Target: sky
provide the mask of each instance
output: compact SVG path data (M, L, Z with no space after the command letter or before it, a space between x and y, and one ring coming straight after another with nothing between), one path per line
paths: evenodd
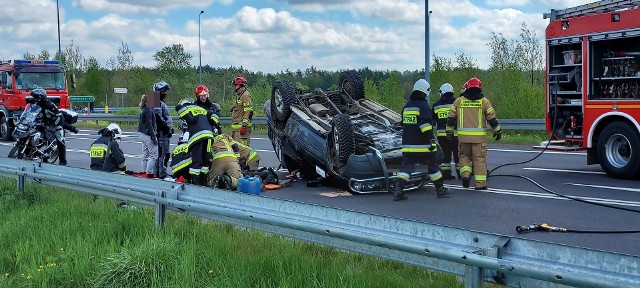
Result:
M152 67L156 65L153 54L167 45L180 44L193 56L191 63L196 68L201 56L202 64L217 67L241 66L250 71L270 73L286 70L302 70L312 67L331 71L369 67L374 70L422 70L425 66L425 0L268 0L258 1L236 0L59 0L61 45L63 49L73 41L85 57L94 56L104 68L108 59L117 55L118 48L125 42L133 54L134 65ZM542 43L548 19L543 19L542 14L554 9L562 9L592 2L587 0L430 0L427 7L432 12L429 19L429 54L452 59L462 52L477 60L478 67L487 68L491 57L488 45L493 33L500 33L507 39L518 39L523 21L534 31ZM58 48L57 0L0 0L0 59L20 59L26 51L36 55L44 49L54 55Z

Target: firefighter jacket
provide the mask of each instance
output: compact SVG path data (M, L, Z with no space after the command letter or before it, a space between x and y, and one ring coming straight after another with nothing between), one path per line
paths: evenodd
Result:
M91 161L90 168L93 170L98 170L108 172L124 171L126 168L126 160L123 152L120 148L118 143L112 138L110 134L104 134L95 141L94 141L90 148L90 155Z
M249 146L235 140L230 136L226 134L222 134L226 139L232 143L232 149L233 147L235 152L238 159L239 164L242 166L249 165L253 161L259 161L260 158L257 152ZM238 145L235 148L234 145Z
M433 121L435 126L436 132L436 137L446 137L446 126L448 118L448 114L455 100L454 94L451 92L447 92L437 101L433 105ZM453 129L455 134L457 133L455 125Z
M211 130L211 126L218 127L219 123L218 115L208 112L203 108L193 104L188 104L186 105L177 105L175 108L178 113L180 118L184 120L188 125L189 135L188 145L190 150L193 145L194 144L207 139L213 139L214 135Z
M251 127L252 124L251 121L253 113L252 103L252 99L251 94L247 91L245 87L241 87L236 93L237 94L236 103L233 107L231 116L232 118L232 129L239 129L243 126L247 127Z
M449 112L446 131L452 131L457 124L457 133L459 141L463 143L481 143L486 142L485 135L488 121L494 131L500 131L500 126L496 117L496 113L489 100L482 95L479 91L475 92L468 88L463 95L455 100L452 107Z
M188 143L183 143L174 148L172 155L170 168L175 178L178 175L189 175L188 169L192 162L191 156L189 152L189 147Z
M214 165L231 162L238 162L238 158L234 151L233 146L233 139L228 139L228 135L224 134L219 135L215 136L211 146L212 156L212 165Z
M425 100L414 100L412 99L407 102L402 111L403 123L403 131L402 142L403 144L402 153L428 153L437 151L437 146L434 140L434 137L432 125L432 112L427 101Z
M219 115L220 115L220 105L212 102L207 98L205 102L203 102L198 99L196 101L196 105L201 107L208 111L209 112Z

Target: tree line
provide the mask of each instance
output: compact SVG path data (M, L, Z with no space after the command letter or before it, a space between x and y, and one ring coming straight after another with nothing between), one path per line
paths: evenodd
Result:
M430 70L431 102L438 98L438 88L445 82L451 83L457 91L470 77L477 77L483 82L483 93L492 101L500 118L544 118L544 58L542 45L535 32L522 23L520 36L516 39L507 39L501 34L494 33L487 45L491 51L491 63L488 69L480 69L475 58L461 50L452 59L433 54ZM150 91L154 82L162 80L170 83L172 89L167 100L171 106L186 97L194 97L194 91L199 79L197 67L191 66L192 55L186 52L182 44L175 44L164 47L154 53L155 67L141 67L133 64L133 55L127 44L122 42L116 54L108 59L103 67L94 56L85 57L79 47L73 41L63 49L61 56L56 52L53 56L45 49L38 54L24 53L23 58L44 60L61 58L66 70L77 74L77 88L71 95L91 95L96 98L95 107L131 107L136 106L140 95ZM202 68L203 83L209 87L211 100L221 104L223 116L228 114L235 95L230 81L237 75L243 75L247 78L254 101L254 109L257 115L261 115L264 102L270 98L272 83L278 80L287 79L303 89L336 89L341 71L327 71L311 67L304 70L284 70L274 73L250 71L242 67L214 67L205 64ZM391 70L379 71L365 67L358 70L364 79L366 97L380 102L396 111L400 111L412 89L414 82L424 77L424 70L402 71ZM113 92L113 87L126 87L129 95L115 98Z

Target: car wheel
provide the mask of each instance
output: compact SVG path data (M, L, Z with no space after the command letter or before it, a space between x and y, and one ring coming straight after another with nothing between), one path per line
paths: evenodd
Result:
M345 114L341 114L334 117L332 121L332 129L329 135L327 146L330 164L330 165L337 174L341 175L343 174L350 155L354 153L355 147L353 128L349 116Z
M605 127L598 140L598 159L601 166L606 173L612 178L629 179L633 179L640 175L640 136L637 131L628 124L621 122L613 122Z
M290 82L286 80L276 81L272 89L271 98L271 115L276 119L280 121L286 122L286 121L292 113L291 106L296 100L296 94L295 86Z
M342 91L349 95L353 100L359 100L365 98L365 94L364 83L360 74L355 70L349 70L342 73L339 78L338 88Z

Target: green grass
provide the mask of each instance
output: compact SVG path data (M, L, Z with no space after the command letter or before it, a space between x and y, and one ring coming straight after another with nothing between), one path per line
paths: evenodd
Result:
M28 183L24 192L17 192L14 179L0 178L0 209L3 220L0 225L0 287L464 287L455 276L442 274L403 264L284 238L216 222L204 222L200 219L176 213L169 213L164 230L155 230L153 209L144 207L136 209L116 209L116 201L103 198L94 203L89 195Z

